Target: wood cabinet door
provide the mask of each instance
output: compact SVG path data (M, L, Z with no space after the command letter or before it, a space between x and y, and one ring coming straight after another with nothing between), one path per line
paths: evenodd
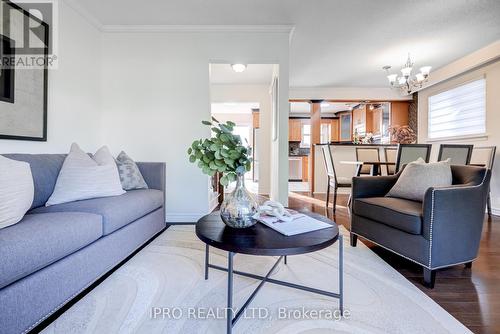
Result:
M331 119L331 140L332 142L336 142L339 141L339 119Z
M289 141L301 141L302 139L302 123L301 119L289 119Z
M392 102L391 105L391 109L390 126L392 127L408 125L409 123L409 102Z

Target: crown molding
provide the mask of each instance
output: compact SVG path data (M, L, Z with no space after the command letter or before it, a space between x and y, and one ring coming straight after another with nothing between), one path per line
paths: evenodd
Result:
M76 0L60 0L60 2L65 4L69 6L71 8L85 20L95 28L100 31L102 31L104 26L103 25L96 17L87 10Z
M255 33L282 33L291 34L294 30L294 25L103 25L101 31L109 33L155 33L182 32L191 33L222 32Z

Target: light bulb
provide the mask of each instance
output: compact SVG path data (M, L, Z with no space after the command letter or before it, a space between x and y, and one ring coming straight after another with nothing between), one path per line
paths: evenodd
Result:
M399 77L398 79L398 83L401 85L406 84L407 80L405 77Z
M391 84L395 83L397 78L397 74L390 74L392 75L388 75L387 77L389 81Z
M421 74L425 77L427 77L430 73L432 67L430 66L423 66L425 67L421 67L420 70Z
M416 79L418 83L422 83L425 79L425 77L423 73L420 73L416 74Z
M412 67L406 67L402 69L401 68L401 72L403 76L407 78L411 75L412 69Z
M238 73L240 73L245 71L247 67L247 65L243 64L232 64L231 66L233 70L234 71Z

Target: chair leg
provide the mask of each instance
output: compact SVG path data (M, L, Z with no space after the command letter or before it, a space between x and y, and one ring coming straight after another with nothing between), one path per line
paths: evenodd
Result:
M352 233L350 233L350 244L352 247L356 247L357 244L357 240L358 236Z
M469 269L472 268L472 260L471 262L465 263L465 268Z
M334 187L334 192L333 207L333 213L337 212L336 211L337 194L337 190L338 188L336 184Z
M435 284L436 270L432 270L427 268L423 268L424 284L424 286L428 288L433 289Z
M330 177L328 177L327 193L326 196L326 209L328 209L329 202L330 192Z
M491 194L489 191L487 199L487 209L488 217L491 219L492 214L491 209Z

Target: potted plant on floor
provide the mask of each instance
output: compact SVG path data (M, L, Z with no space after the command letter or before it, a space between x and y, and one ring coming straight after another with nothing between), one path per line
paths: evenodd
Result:
M236 186L233 192L224 198L220 211L221 217L225 224L234 228L245 228L253 225L257 222L253 218L258 206L257 202L251 194L244 186L245 173L251 170L250 147L243 145L241 138L233 133L235 123L229 121L225 123L221 123L216 119L212 117L212 121L203 121L201 123L210 127L214 137L195 140L188 149L189 161L196 164L206 175L213 176L218 172L222 174L220 181L223 186L227 186L231 182L236 181Z

